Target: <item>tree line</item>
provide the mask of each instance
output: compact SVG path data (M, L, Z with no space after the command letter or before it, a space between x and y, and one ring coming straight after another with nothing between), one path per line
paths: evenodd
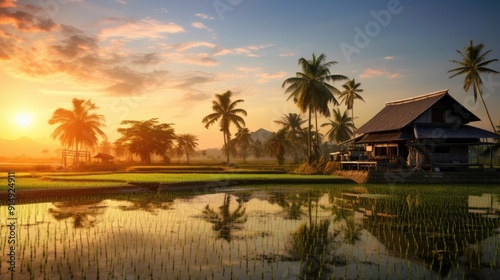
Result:
M287 78L282 84L288 101L292 101L303 114L307 113L308 117L304 120L299 113L283 114L280 119L273 121L282 127L279 131L275 132L263 143L259 140L254 140L251 136L244 119L248 115L247 111L238 106L245 101L241 99L233 100L233 94L230 90L221 94L217 93L212 101L212 112L200 120L207 129L216 124L222 133L223 143L222 150L226 157L226 162L230 163L230 155L240 155L245 162L248 156L252 155L259 159L265 154L275 157L279 164L283 164L286 152L297 162L306 161L310 163L320 158L324 136L319 131L319 126L329 128L326 134L328 140L338 145L352 138L356 129L354 121L354 101L359 100L363 101L361 83L340 74L331 74L330 68L338 63L334 61L327 61L325 53L317 56L313 53L311 59L299 58L298 63L300 70L292 77ZM118 131L122 136L114 142L116 153L127 151L129 156L136 155L140 157L142 163L151 163L152 154L163 156L167 162L169 152L180 156L185 155L188 163L198 144L198 138L192 134L175 134L173 123L159 123L157 117L142 121L134 120L123 120ZM58 124L51 136L59 141L65 147L72 148L78 151L84 148L93 149L98 143L98 137L107 138L102 130L105 120L104 116L96 112L100 108L90 101L74 98L72 110L57 108L48 122L52 125ZM450 60L459 67L450 70L451 78L464 74L463 88L467 93L472 87L475 101L479 97L493 130L498 133L500 129L500 122L495 128L482 94L482 74L497 74L498 72L486 66L498 59L486 59L491 50L484 51L484 44L474 45L472 39L463 51L456 50L462 60ZM318 126L318 114L329 119L324 123ZM341 90L337 89L333 84L344 80ZM237 129L233 139L230 127L234 125ZM342 112L338 107L342 103L348 109Z

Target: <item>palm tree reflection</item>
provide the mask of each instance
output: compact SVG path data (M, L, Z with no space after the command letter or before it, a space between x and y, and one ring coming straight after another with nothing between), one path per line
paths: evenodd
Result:
M107 206L102 204L102 200L91 200L89 201L82 201L74 202L76 201L62 202L53 202L54 208L49 208L49 212L57 221L61 221L69 218L73 218L73 222L74 228L89 228L95 226L98 220L98 217L104 214Z
M238 228L235 224L241 224L247 222L246 210L243 206L243 200L238 198L238 206L234 211L230 211L231 194L225 192L224 197L223 204L219 207L219 211L216 211L207 204L203 211L203 213L208 221L213 224L213 228L218 234L217 238L221 238L229 242L231 241L232 237L232 229Z

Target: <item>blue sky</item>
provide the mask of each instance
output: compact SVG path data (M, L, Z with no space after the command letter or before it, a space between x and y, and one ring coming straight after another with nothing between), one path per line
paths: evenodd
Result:
M312 53L325 53L328 59L339 62L330 71L361 81L365 102L355 102L356 124L361 125L378 112L386 102L449 88L452 95L484 121L474 125L489 129L483 109L462 90L462 78L448 79L448 70L455 66L448 61L459 57L455 50L464 48L471 39L493 50L489 58L500 58L500 4L495 1L372 1L196 0L144 1L122 0L95 1L77 0L26 1L0 0L0 55L2 94L0 98L0 116L6 123L0 127L0 137L10 139L26 136L46 141L53 129L46 122L57 107L69 107L72 98L92 99L101 109L107 120L106 132L112 141L118 137L116 130L123 119L143 120L157 117L163 122L173 123L177 133L192 133L200 138L200 148L219 147L222 137L217 128L204 129L201 118L210 113L213 94L230 90L246 101L240 106L248 111L247 125L251 131L263 128L274 131L280 128L272 122L284 114L299 112L292 102L287 102L281 83L298 72L297 60L301 57L310 58ZM500 76L485 76L485 95L494 123L500 122ZM20 125L14 120L21 113L31 116L31 124ZM500 63L494 63L490 67L500 71Z

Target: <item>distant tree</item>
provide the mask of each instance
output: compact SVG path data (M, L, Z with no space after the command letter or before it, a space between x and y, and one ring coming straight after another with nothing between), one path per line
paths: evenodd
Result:
M296 76L287 79L283 82L282 87L286 88L285 93L290 95L287 100L292 99L297 106L303 113L307 111L309 113L308 122L309 122L307 143L308 151L308 160L310 163L313 159L312 154L312 147L311 125L312 113L314 110L316 122L316 133L318 133L317 116L317 112L326 117L330 117L329 103L339 104L333 95L341 92L329 82L349 79L345 76L341 75L331 75L329 68L337 63L336 61L325 62L326 58L325 54L322 54L318 57L313 53L311 61L301 57L298 62L301 68L302 72L296 72Z
M41 152L44 157L49 153L49 150L47 149L43 149Z
M452 78L460 75L465 74L463 88L467 93L472 85L474 96L474 100L477 101L477 97L478 95L492 127L492 131L496 130L482 95L482 87L483 83L480 74L499 74L496 70L491 69L486 67L491 63L499 60L497 59L487 59L486 56L493 50L490 50L483 52L484 46L482 43L474 45L472 40L470 40L470 45L464 48L464 52L456 50L462 59L461 61L451 60L451 62L457 64L459 67L449 70L448 73L454 72L455 73L448 78Z
M500 134L500 121L499 121L496 127L496 133L499 134Z
M112 145L112 149L114 154L117 158L119 158L123 156L128 152L127 147L125 147L123 142L119 141L115 141Z
M235 135L234 143L238 150L238 154L242 157L244 162L246 162L246 158L249 156L250 152L250 148L253 142L253 140L250 133L248 128L240 128L236 134Z
M231 100L232 92L228 91L222 94L215 94L215 100L212 101L212 109L214 112L204 117L202 121L207 129L212 125L217 122L219 122L220 131L222 131L224 140L223 150L225 151L227 163L229 163L229 159L231 148L231 140L230 125L233 124L239 129L245 126L245 122L243 118L239 115L247 116L247 112L243 109L237 108L235 107L240 103L245 101L241 99L233 101Z
M190 161L190 156L195 153L195 150L198 145L198 139L195 135L189 134L182 134L177 136L176 141L177 139L177 143L176 148L175 147L176 152L179 156L186 155L186 159L188 164Z
M364 102L364 100L360 94L358 94L364 91L364 90L359 88L361 85L361 83L356 83L354 79L347 81L344 85L341 85L344 89L339 96L341 100L341 103L344 103L347 107L348 110L351 110L351 118L354 126L354 112L353 110L354 102L357 98L358 99Z
M101 143L100 143L98 148L99 152L109 154L111 153L112 145L108 140L106 137Z
M77 155L74 162L78 163L78 151L84 148L94 149L98 142L98 136L105 137L105 133L101 129L104 125L105 119L103 115L94 112L100 108L89 100L86 101L81 99L74 98L72 101L73 107L71 110L59 108L54 111L48 122L50 125L59 124L50 136L53 138L58 139L64 147L73 148L77 151Z
M250 153L258 160L264 156L264 144L258 139L255 139L250 147Z
M300 160L301 156L306 154L304 147L304 141L307 137L307 132L304 135L302 125L308 120L303 120L299 114L293 113L289 113L288 115L284 114L283 115L280 120L273 121L278 124L282 125L283 129L285 129L287 133L287 137L289 138L292 152L295 163Z
M291 144L286 136L286 130L282 129L277 132L272 134L270 138L267 140L265 145L267 153L271 156L275 156L277 159L279 165L283 165L285 160L285 154L287 147Z
M177 138L171 123L159 123L157 118L153 118L145 121L127 120L122 121L120 125L129 125L125 128L118 128L118 132L122 134L122 136L118 141L123 143L123 145L127 146L131 153L139 155L142 163L151 164L151 154L161 155L166 159L166 152L172 149L174 140Z
M352 118L347 116L347 111L345 111L342 114L338 108L333 110L333 120L329 118L329 122L325 123L320 126L324 127L329 126L330 128L327 134L329 140L334 142L338 144L345 141L350 139L353 135L353 132L355 128L352 122Z

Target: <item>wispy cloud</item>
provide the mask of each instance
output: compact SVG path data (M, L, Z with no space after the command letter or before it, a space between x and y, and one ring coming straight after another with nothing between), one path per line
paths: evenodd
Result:
M0 25L10 25L21 31L33 33L34 32L44 32L51 31L59 27L58 25L49 18L42 17L37 15L44 15L44 12L38 7L32 6L34 5L20 6L16 5L15 1L3 0L0 4Z
M191 25L192 26L195 28L199 29L203 29L208 30L210 29L204 24L200 22L192 22Z
M211 20L215 19L214 17L203 13L198 13L194 16L207 20Z
M386 60L392 60L395 58L392 56L387 56L383 58Z
M293 52L283 52L285 53L280 53L279 56L282 57L291 57L295 55Z
M257 74L258 79L257 82L260 83L265 83L271 80L277 79L281 79L286 76L287 72L283 71L278 71L280 72L272 73L265 73Z
M392 79L398 78L404 76L400 73L396 73L388 71L384 69L378 68L368 68L363 71L359 76L360 79L364 79L381 77L385 78Z
M167 33L175 33L184 32L183 27L175 23L171 22L166 23L150 18L138 20L131 20L121 25L102 29L99 34L99 38L103 40L114 37L121 37L127 39L158 38L163 38L162 34Z

